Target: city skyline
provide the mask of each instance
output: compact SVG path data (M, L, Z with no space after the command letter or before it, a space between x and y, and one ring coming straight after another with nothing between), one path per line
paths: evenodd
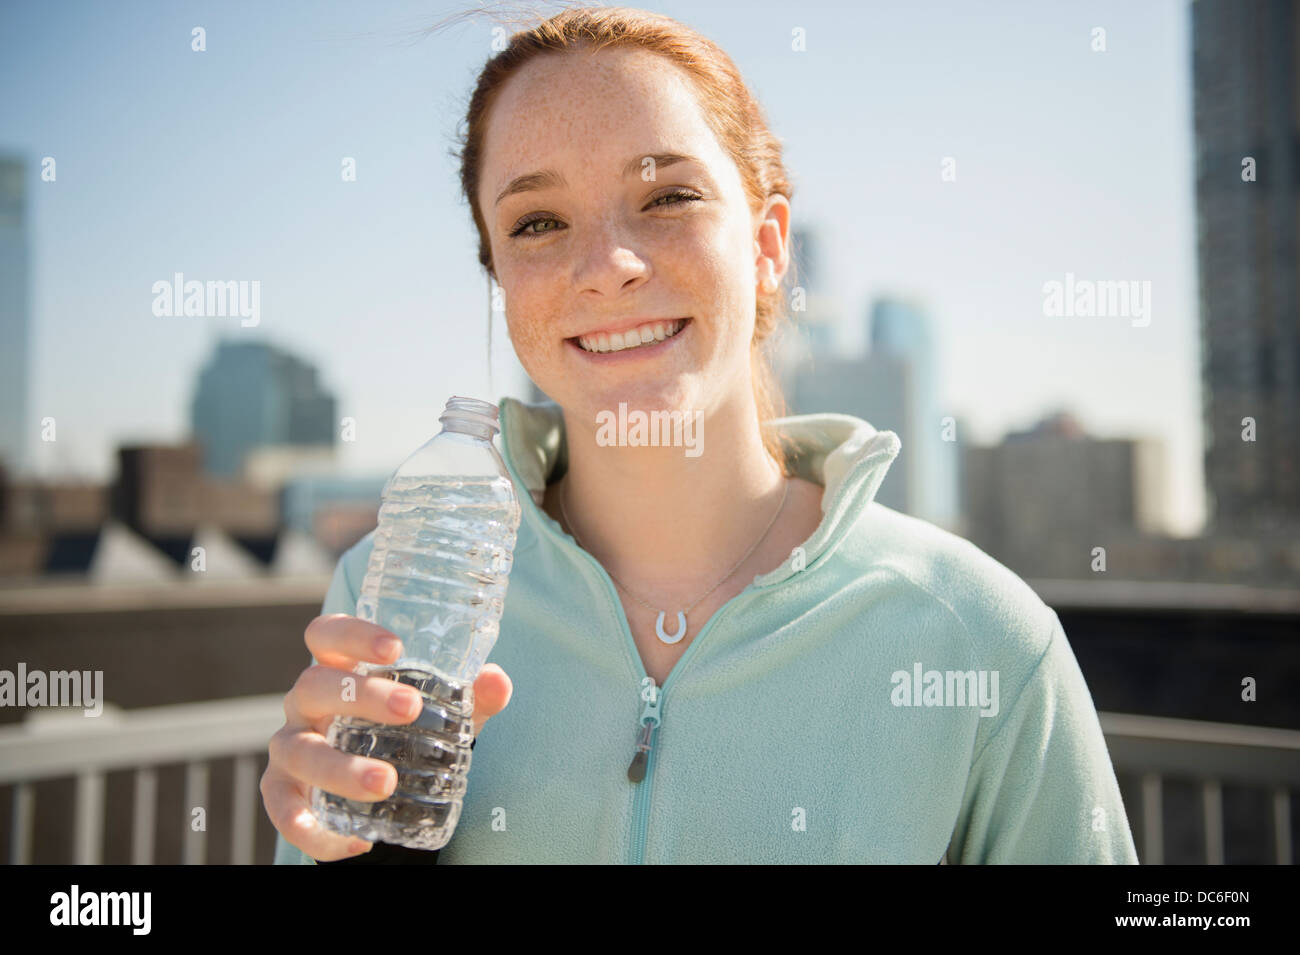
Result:
M116 444L185 439L188 389L216 340L227 333L286 348L322 370L325 389L339 396L338 415L357 419L359 439L339 447L344 473L390 471L431 433L447 393L487 394L488 285L473 260L474 234L447 150L472 73L492 53L486 19L406 45L393 38L439 15L412 3L373 10L325 4L260 10L257 32L237 13L181 4L146 18L117 18L100 6L80 6L72 36L30 9L11 6L2 11L0 150L27 157L32 266L32 417L59 421L59 448L32 443L39 473L109 479ZM721 6L653 5L704 31L734 57L783 139L796 181L794 222L821 235L826 264L821 282L843 306L837 345L852 350L870 303L887 295L919 300L933 319L940 405L970 426L963 443L991 443L1064 405L1097 437L1158 436L1169 445L1172 509L1186 534L1204 518L1197 362L1188 4L1174 1L1131 10L1118 3L1055 12L1016 2L981 12L935 4L893 9L799 11L808 49L791 51L789 12L773 5L740 23ZM1054 319L1044 314L1042 286L1072 273L1082 278L1150 281L1153 321L1143 329L1117 319ZM232 317L157 317L152 285L179 272L204 281L261 281L262 316L253 328ZM492 398L526 391L499 314L493 328ZM139 137L135 124L189 115L192 135ZM1026 90L1016 77L1026 73L1053 77L1051 90ZM207 50L191 50L191 30L203 20ZM356 159L356 182L339 178L343 158ZM36 103L15 93L32 82L45 93ZM47 155L58 165L55 182L41 180ZM1097 25L1106 29L1105 50L1093 50ZM998 65L1011 54L1016 76Z

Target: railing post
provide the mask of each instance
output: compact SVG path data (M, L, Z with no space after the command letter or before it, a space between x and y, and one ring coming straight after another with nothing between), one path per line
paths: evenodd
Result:
M256 777L256 758L250 754L243 754L235 757L232 803L231 865L251 865L254 861L254 853L256 817L256 798L258 794L258 785Z
M208 782L209 768L206 762L192 761L187 764L185 789L183 847L185 865L204 865L207 837L206 827L208 824ZM203 807L204 829L195 830L193 809Z
M1143 834L1143 850L1141 862L1146 865L1163 865L1163 825L1162 780L1159 774L1144 774L1142 778Z
M27 865L31 864L32 834L35 802L34 787L29 781L15 784L13 797L9 865Z
M157 777L156 770L152 767L143 767L135 771L134 788L132 865L150 865L154 863L154 846L155 842Z
M1220 782L1216 779L1204 779L1202 783L1201 791L1206 857L1206 865L1224 865L1224 858L1222 795Z
M1276 862L1280 865L1293 865L1290 806L1290 791L1285 788L1278 788L1273 791L1273 828Z
M74 836L74 865L101 865L104 804L104 773L96 771L86 771L79 774L77 779Z

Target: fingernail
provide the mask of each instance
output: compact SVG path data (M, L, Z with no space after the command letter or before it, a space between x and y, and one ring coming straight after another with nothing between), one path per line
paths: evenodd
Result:
M378 793L385 793L388 788L388 774L384 771L379 769L375 769L366 772L363 777L363 781L366 787L372 791Z
M386 659L395 657L399 655L402 647L401 641L395 637L383 636L376 639L374 645L377 655Z
M390 696L389 704L390 708L396 715L404 717L410 716L418 702L418 698L412 691L406 690L394 691Z
M354 840L349 846L350 851L356 854L363 854L373 848L373 843L358 840Z

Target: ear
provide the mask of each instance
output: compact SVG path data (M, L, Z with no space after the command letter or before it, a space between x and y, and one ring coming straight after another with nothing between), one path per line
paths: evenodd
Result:
M760 294L773 292L789 268L789 239L790 205L786 196L775 194L768 198L763 209L757 217L755 233L755 278Z

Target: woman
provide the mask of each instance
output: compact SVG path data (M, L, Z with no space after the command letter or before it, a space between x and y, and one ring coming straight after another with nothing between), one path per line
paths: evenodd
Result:
M638 10L570 9L515 37L484 69L469 109L461 178L480 236L479 260L504 291L509 333L523 367L554 403L501 402L501 446L524 510L500 637L476 688L476 724L486 748L475 751L462 818L438 862L1136 862L1135 849L1093 704L1056 615L1019 578L965 541L871 500L900 446L895 435L843 414L779 417L780 401L762 346L777 327L789 261L790 186L777 141L726 54L678 22ZM277 863L355 857L345 838L322 832L303 810L311 784L367 800L361 773L387 764L330 751L320 735L335 711L406 723L384 709L393 684L375 679L351 711L339 702L338 682L376 634L351 615L372 543L370 534L342 557L322 613L306 633L318 664L291 691L262 789L280 834ZM652 447L609 425L640 413L675 412L685 427Z

